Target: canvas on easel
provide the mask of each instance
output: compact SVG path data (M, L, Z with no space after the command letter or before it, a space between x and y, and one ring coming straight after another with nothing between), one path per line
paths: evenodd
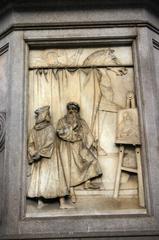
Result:
M118 111L117 120L117 131L116 140L116 144L125 144L140 145L139 125L138 122L138 113L136 108L130 108L128 109L120 110Z

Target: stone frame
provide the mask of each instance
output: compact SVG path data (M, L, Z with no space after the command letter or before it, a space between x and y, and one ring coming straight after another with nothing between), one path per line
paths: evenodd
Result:
M22 32L18 31L13 32L9 44L9 63L10 69L9 78L10 82L8 108L8 113L5 158L5 165L4 169L5 175L4 189L5 201L4 220L2 225L3 231L9 234L3 238L12 239L27 238L52 239L79 238L77 237L90 238L106 237L135 236L157 235L159 232L159 218L157 200L159 200L159 194L153 190L158 188L159 178L157 175L157 149L156 151L157 139L156 102L155 98L157 89L155 89L154 77L152 73L154 62L153 55L148 47L150 44L150 36L147 29L143 27L138 30L135 28L98 28L82 29L75 27L73 29L33 31L26 31ZM25 189L26 147L26 139L27 133L26 129L27 113L27 89L28 67L28 55L29 47L58 46L68 46L73 44L75 46L88 46L91 42L92 46L133 44L135 78L136 92L141 125L143 153L142 154L144 160L143 165L144 184L146 191L146 204L148 212L146 215L118 215L76 216L71 216L47 218L24 218L25 203L24 199L25 195ZM150 111L153 105L154 110L150 115ZM16 145L14 137L16 138Z

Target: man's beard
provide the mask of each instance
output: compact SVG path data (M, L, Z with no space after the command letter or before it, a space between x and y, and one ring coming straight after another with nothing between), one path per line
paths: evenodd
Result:
M68 113L67 116L67 122L72 125L73 124L80 122L79 121L79 114L72 114Z

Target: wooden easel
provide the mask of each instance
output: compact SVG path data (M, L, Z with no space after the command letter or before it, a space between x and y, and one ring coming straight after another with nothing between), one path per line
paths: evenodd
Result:
M132 168L124 167L122 165L124 157L124 153L126 145L127 144L120 144L119 149L119 160L117 170L116 178L115 183L114 194L114 198L118 198L119 195L120 181L122 171L124 171L132 173L136 173L138 178L138 188L139 200L139 204L141 207L145 207L144 191L143 184L143 178L142 173L141 160L140 145L135 145L135 153L136 157L137 167L136 169ZM135 104L134 95L128 95L127 98L126 107L129 108L135 108Z

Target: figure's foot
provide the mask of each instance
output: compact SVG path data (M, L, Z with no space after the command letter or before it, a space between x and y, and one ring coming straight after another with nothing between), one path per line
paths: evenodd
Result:
M72 204L66 203L65 199L63 198L65 197L62 197L59 199L60 203L60 209L71 209L75 208Z
M99 183L94 183L89 180L87 181L86 181L84 185L84 189L100 189L100 187Z
M77 201L76 196L75 195L71 195L71 199L72 203L76 203Z
M44 203L42 200L38 200L38 203L37 208L40 209L43 207L44 207L45 204Z

